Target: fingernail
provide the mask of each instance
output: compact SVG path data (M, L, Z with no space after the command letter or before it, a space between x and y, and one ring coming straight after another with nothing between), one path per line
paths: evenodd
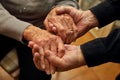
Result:
M45 73L48 75L50 75L50 72L48 71Z
M45 70L45 65L43 64L41 64L43 70L44 68Z

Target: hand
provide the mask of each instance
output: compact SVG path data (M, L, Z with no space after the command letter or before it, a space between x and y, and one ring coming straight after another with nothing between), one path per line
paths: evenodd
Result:
M40 53L39 52L39 46L35 43L32 41L30 41L28 45L31 49L32 47L32 52L34 57L33 58L34 63L37 68L38 69L42 71L44 71L49 75L50 74L54 74L56 70L56 68L51 64L49 62L45 57L43 60L42 56L44 56ZM42 66L43 62L44 61L45 66L43 69L43 64ZM55 55L56 55L56 54L55 53Z
M57 7L52 10L50 12L46 18L44 22L44 24L46 28L49 32L53 33L61 37L65 44L66 43L70 43L76 39L78 34L78 32L73 20L71 17L72 16L67 15L69 14L56 15L56 12L55 12L58 7Z
M89 10L84 11L75 9L75 8L68 6L70 7L66 6L62 6L56 9L56 14L58 15L65 14L69 14L73 19L77 27L79 36L78 37L83 35L84 34L92 28L97 27L99 24L97 19L91 11Z
M55 54L59 53L58 54L58 56L61 57L63 55L64 51L64 46L62 41L60 37L54 35L44 30L41 30L40 28L30 25L32 26L30 26L27 28L25 30L23 34L25 39L29 41L31 41L35 42L35 45L36 43L39 47L39 49L37 49L37 52L41 54L40 58L39 59L37 58L35 59L34 57L34 61L38 62L39 64L40 62L42 67L44 70L45 66L47 60L44 59L44 54L46 50L50 50L56 53ZM35 54L33 51L33 56ZM38 69L38 66L37 67Z
M24 39L26 39L26 40L35 42L39 47L44 49L45 50L40 50L41 53L44 53L44 51L49 50L51 50L58 53L61 53L57 55L60 57L61 57L64 51L64 46L63 42L60 37L52 34L45 30L43 30L37 27L30 25L32 26L30 26L24 30L23 37L24 35Z
M50 51L47 51L45 54L45 56L49 61L52 65L56 67L56 71L65 71L79 67L86 64L86 63L83 56L79 46L69 45L65 45L65 53L63 57L61 58L57 57L59 56L54 55L54 52Z

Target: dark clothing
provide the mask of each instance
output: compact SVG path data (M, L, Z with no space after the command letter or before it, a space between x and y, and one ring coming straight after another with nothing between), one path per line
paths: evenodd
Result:
M100 28L106 25L107 24L108 24L113 21L116 20L120 19L120 0L106 0L104 1L100 4L90 9L97 18L99 22L99 28Z
M31 52L32 52L30 48L27 47L27 44L26 46L20 43L17 43L16 49L17 47L17 51L18 55L17 53L19 61L17 62L19 62L20 72L21 74L19 76L19 80L51 80L51 75L48 75L43 71L38 70L35 66L33 62L33 57Z
M15 45L14 45L16 41L17 40L14 40L5 36L1 35L0 36L0 62L7 54L5 53L7 53L11 50L12 50L14 46L15 48Z
M19 80L51 80L51 75L48 75L43 71L38 70L35 66L33 62L33 57L31 52L32 52L30 48L27 47L27 45L24 45L19 42L15 40L1 35L0 38L1 45L0 48L0 62L14 46L15 48L16 46L18 58L19 69L20 68Z
M120 63L120 29L116 29L114 30L110 33L108 37L100 38L94 39L96 40L89 41L89 42L82 45L81 46L82 51L88 66L95 66L103 63L110 62L116 62Z
M120 72L115 79L116 80L120 80Z
M94 66L108 62L115 62L120 63L120 29L116 29L112 31L107 37L99 38L98 38L82 45L81 46L82 51L85 58L86 62L88 66ZM120 0L107 0L94 7L90 9L97 18L99 22L99 27L101 27L115 20L120 19Z

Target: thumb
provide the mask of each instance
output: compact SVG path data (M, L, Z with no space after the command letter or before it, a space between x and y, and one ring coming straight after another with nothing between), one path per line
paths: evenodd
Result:
M69 14L70 15L72 9L70 8L72 7L61 6L56 9L56 14L60 15L61 14Z
M56 67L59 67L59 65L62 65L62 59L55 55L54 52L48 51L46 51L45 54L45 58L47 58L50 63Z

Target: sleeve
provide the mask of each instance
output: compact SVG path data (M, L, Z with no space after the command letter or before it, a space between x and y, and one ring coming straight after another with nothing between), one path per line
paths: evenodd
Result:
M98 38L94 40L93 40L81 45L81 49L83 53L85 59L88 66L90 67L102 64L108 62L113 62L120 63L120 29L116 29L112 31L108 36L109 37Z
M18 41L22 42L22 38L23 36L22 35L25 28L31 24L26 22L21 21L15 17L10 14L2 5L0 2L0 34L4 35L5 36L9 37Z
M56 2L55 6L61 5L66 6L71 6L76 8L79 9L78 0L56 0Z
M90 9L93 14L97 17L99 24L98 28L99 27L100 28L106 25L115 20L116 20L120 19L120 0L106 0L104 1L99 4L95 6Z

